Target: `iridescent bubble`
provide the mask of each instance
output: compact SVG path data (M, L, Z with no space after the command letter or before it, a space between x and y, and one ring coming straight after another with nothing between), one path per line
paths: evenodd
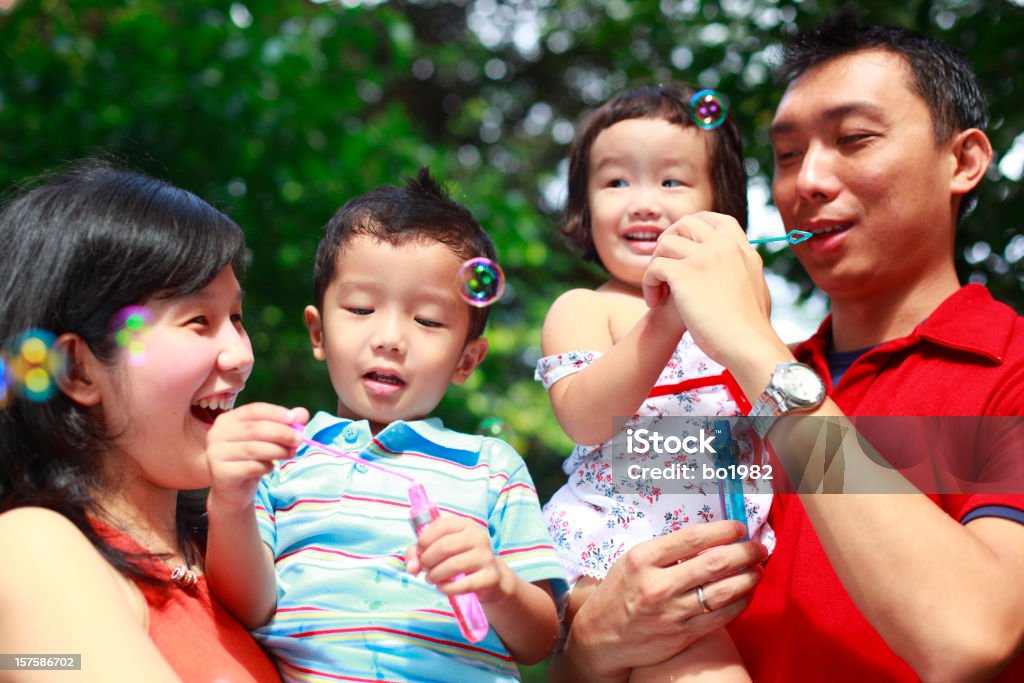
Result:
M726 120L728 107L727 98L713 90L705 89L694 94L690 101L690 114L692 119L697 126L705 130L710 130L716 128Z
M478 307L485 307L493 304L501 297L505 289L505 278L502 270L496 262L481 257L466 261L460 268L458 272L459 295L469 304Z
M24 396L33 401L45 401L57 391L57 379L64 370L65 362L64 354L54 347L55 336L48 331L37 329L28 329L14 340L8 362L9 370L8 393L12 384L17 384Z
M518 437L514 429L498 417L493 417L482 420L477 429L476 433L483 436L496 438L515 446Z
M145 362L145 348L144 339L148 334L151 328L153 316L151 311L143 306L128 306L121 310L111 318L110 328L114 335L115 342L128 352L128 361L134 365L140 365Z
M0 408L6 407L10 402L13 396L14 390L14 384L10 375L9 364L5 355L0 354Z

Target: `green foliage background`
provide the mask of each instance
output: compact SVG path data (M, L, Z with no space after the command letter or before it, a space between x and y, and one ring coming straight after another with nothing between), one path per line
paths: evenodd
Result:
M539 349L539 329L549 303L568 287L599 283L601 275L571 254L557 235L559 172L574 123L582 113L625 85L682 79L726 92L746 137L749 173L766 181L771 165L766 129L780 94L768 71L773 43L835 11L840 3L827 0L660 0L427 0L304 2L298 1L94 0L69 3L51 0L0 0L0 136L0 188L9 189L33 175L77 157L105 152L189 189L222 207L245 228L252 251L245 315L258 360L246 397L332 411L335 402L324 368L312 361L300 311L311 298L311 263L322 225L344 200L382 183L394 183L428 163L494 236L510 288L492 313L490 357L465 387L450 391L439 412L452 427L472 432L484 418L500 417L534 474L543 500L562 482L559 464L571 447L551 415L545 393L531 378ZM962 278L987 282L1002 299L1024 309L1021 222L1024 204L1017 179L1002 177L997 164L1024 129L1024 88L1018 88L1024 15L1019 2L964 0L858 2L871 20L908 26L963 49L978 71L991 101L991 135L997 154L977 210L962 227L957 249ZM811 286L794 260L782 253L769 257L769 266L810 292ZM543 666L525 674L539 681Z

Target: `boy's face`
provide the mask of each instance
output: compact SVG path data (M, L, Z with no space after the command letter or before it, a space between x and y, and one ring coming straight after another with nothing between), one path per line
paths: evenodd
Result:
M593 243L601 261L615 280L638 287L649 264L659 235L680 218L693 213L712 209L714 196L709 170L708 134L695 128L673 124L661 118L639 118L620 121L599 132L591 147L588 171L588 202Z
M325 293L322 314L312 305L304 311L315 358L327 361L331 381L339 399L338 417L368 420L374 433L395 420L413 420L427 417L439 403L450 383L462 384L487 353L487 341L481 338L465 342L469 324L469 307L457 294L457 272L463 261L446 246L438 242L415 239L395 246L366 235L355 235L340 249L334 277Z

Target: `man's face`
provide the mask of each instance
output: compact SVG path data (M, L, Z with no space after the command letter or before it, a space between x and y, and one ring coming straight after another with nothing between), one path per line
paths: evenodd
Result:
M775 163L773 193L786 228L811 231L817 236L793 248L815 283L834 299L863 299L895 292L934 277L952 266L955 208L950 184L955 166L952 143L935 144L932 116L924 100L911 89L911 69L901 56L882 50L866 50L835 59L808 71L790 84L778 107L771 132Z

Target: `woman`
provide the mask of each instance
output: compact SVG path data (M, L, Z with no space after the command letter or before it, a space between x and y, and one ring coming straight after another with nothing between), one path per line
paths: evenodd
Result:
M205 437L216 415L231 408L253 367L251 346L241 322L241 291L236 277L244 250L244 238L237 224L196 196L158 180L96 162L78 163L11 201L0 213L0 336L6 368L0 408L0 543L5 559L0 568L0 651L81 655L82 672L88 680L279 681L271 661L240 625L211 598L202 575L205 536L204 499L185 492L210 486ZM23 672L7 670L0 679L17 681Z

